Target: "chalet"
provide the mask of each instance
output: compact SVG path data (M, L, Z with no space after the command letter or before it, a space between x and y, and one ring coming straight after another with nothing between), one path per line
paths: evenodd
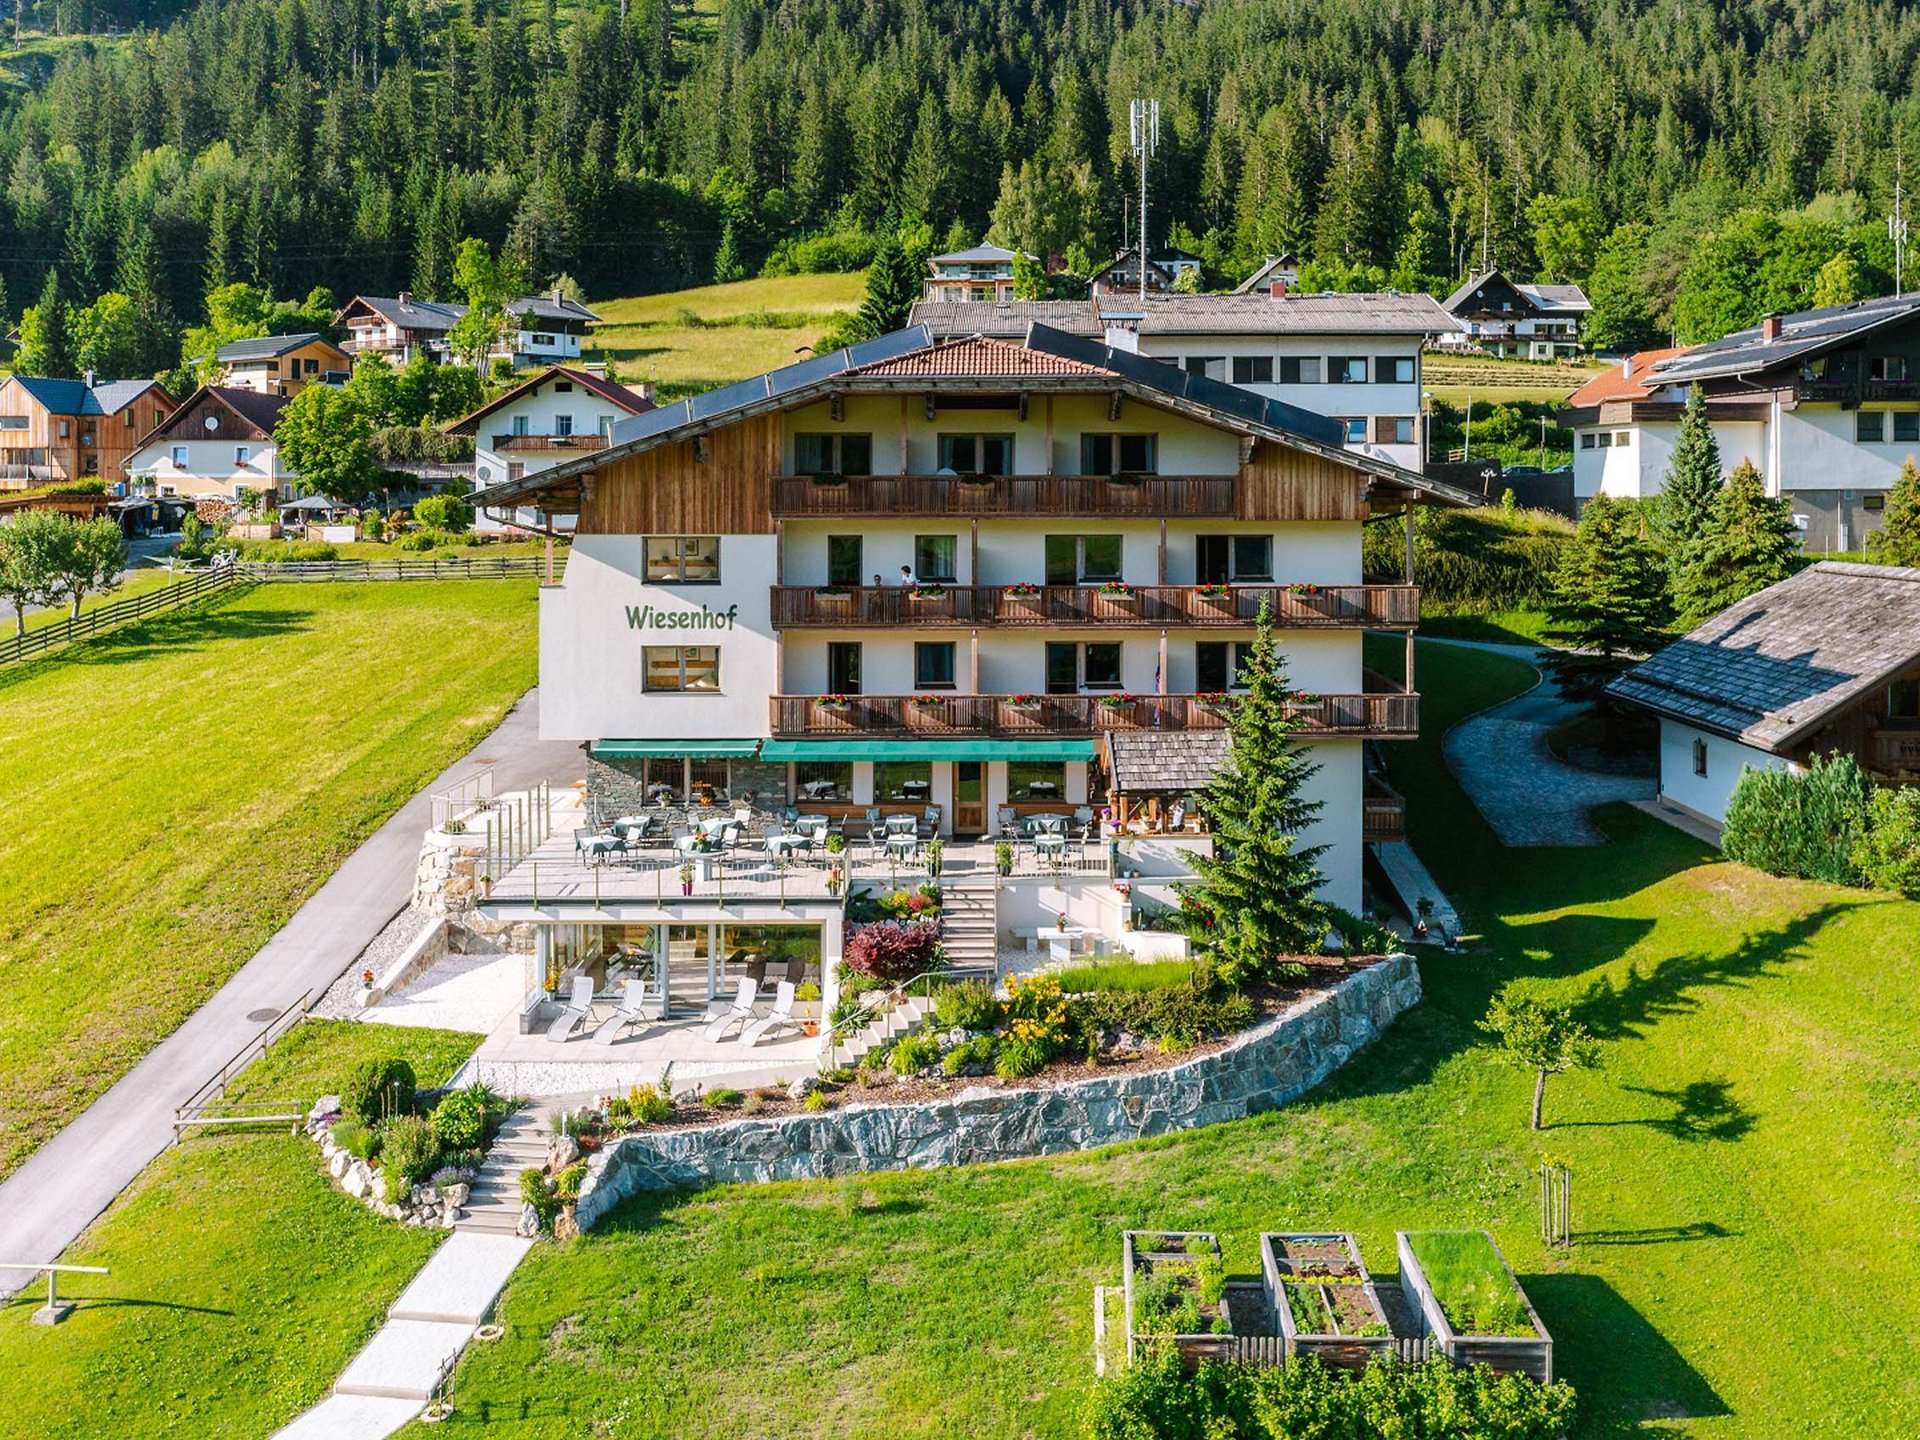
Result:
M1734 605L1614 681L1610 693L1652 713L1660 723L1660 790L1663 803L1715 823L1723 821L1728 800L1743 768L1803 767L1813 756L1837 751L1854 757L1882 783L1920 784L1920 570L1824 561Z
M1299 294L1275 273L1262 290L1225 295L1150 294L1144 306L1136 294L1077 301L1014 302L994 305L921 303L911 316L942 340L974 333L1018 341L1034 323L1130 349L1207 379L1222 381L1335 420L1353 451L1411 469L1421 469L1425 455L1421 352L1433 338L1457 331L1457 323L1425 294Z
M438 363L450 357L448 336L468 308L458 302L431 302L403 292L395 298L357 296L339 311L336 322L350 331L345 349L354 356L379 353L395 366L407 364L417 352ZM556 288L549 294L522 296L504 307L514 321L487 356L488 361L507 360L515 369L580 360L583 340L600 317Z
M1581 350L1580 327L1591 306L1579 285L1514 282L1497 269L1471 276L1442 305L1463 327L1441 341L1453 348L1476 348L1499 357L1550 360L1571 357Z
M1263 264L1237 286L1232 293L1241 294L1278 291L1281 295L1298 287L1298 268L1293 254L1289 251L1276 256L1269 256Z
M1664 483L1680 416L1692 387L1701 389L1726 471L1749 460L1765 479L1768 493L1789 500L1810 552L1857 551L1880 522L1887 494L1907 457L1920 458L1920 296L1886 297L1773 318L1710 343L1675 351L1644 352L1573 393L1561 419L1575 431L1575 493L1585 499L1598 492L1631 497L1657 494Z
M317 331L237 340L219 348L215 356L221 386L284 396L294 395L308 383L344 384L353 363L345 351Z
M928 301L957 302L1009 301L1015 299L1014 268L1016 252L999 246L985 244L967 249L934 256L928 261L930 273L923 294ZM1038 266L1038 258L1027 254L1026 258Z
M475 448L475 479L480 486L518 480L604 448L618 422L653 409L649 397L584 369L552 366L446 427L449 433L473 437ZM530 510L522 523L538 523Z
M174 408L174 400L158 382L150 380L102 381L90 374L81 379L51 379L13 375L0 382L0 489L24 489L97 477L110 483L127 479L129 459L144 432L161 423Z
M1140 297L1140 270L1135 249L1120 250L1112 261L1091 276L1090 291L1094 299ZM1198 280L1202 265L1201 257L1178 249L1172 249L1151 257L1147 262L1146 287L1148 294L1172 292L1182 275L1190 273Z
M273 430L288 399L284 395L228 386L203 386L142 438L127 465L134 479L160 496L237 499L243 491L256 491L267 504L293 496L296 477L280 466Z

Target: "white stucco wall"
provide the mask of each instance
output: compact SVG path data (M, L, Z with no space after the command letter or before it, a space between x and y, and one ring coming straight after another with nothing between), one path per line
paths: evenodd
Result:
M1862 406L1863 411L1883 410L1883 441L1862 443L1855 439L1858 412L1832 404L1804 403L1793 409L1780 412L1778 484L1769 488L1773 491L1889 489L1897 479L1903 462L1909 457L1920 458L1920 442L1892 440L1895 409L1911 412L1915 406Z
M162 441L137 450L127 461L128 474L150 475L162 494L170 493L182 496L218 493L231 497L247 487L264 491L272 487L290 494L296 478L280 468L276 444L272 440L251 441L217 440ZM249 462L243 466L236 463L236 450L243 445L249 450ZM185 448L186 465L175 464L175 448Z
M1678 436L1678 421L1644 421L1632 424L1582 427L1575 432L1574 471L1576 498L1587 499L1602 493L1615 498L1647 498L1662 492ZM1768 450L1768 426L1762 421L1718 422L1713 426L1725 476L1744 462L1749 462L1771 480ZM1606 448L1584 446L1585 435L1613 434L1616 443ZM1616 442L1622 435L1628 437L1625 446Z
M1717 822L1723 822L1727 803L1743 769L1791 769L1791 763L1780 756L1671 720L1660 720L1660 785L1663 798ZM1706 744L1707 775L1695 775L1694 748L1696 740Z

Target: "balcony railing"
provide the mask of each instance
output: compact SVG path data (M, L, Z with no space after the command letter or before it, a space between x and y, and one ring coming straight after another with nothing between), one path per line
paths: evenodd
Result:
M1872 738L1873 768L1886 771L1920 771L1920 729L1876 731Z
M1419 619L1419 588L1407 585L1279 586L1239 585L1228 587L1140 586L1121 592L1090 586L772 587L772 616L777 628L1024 626L1250 627L1266 604L1274 625L1285 628L1413 628Z
M1234 478L1230 476L923 476L774 477L772 511L779 517L957 515L1112 516L1222 518L1234 515Z
M1383 780L1371 775L1366 778L1363 802L1363 841L1368 843L1401 841L1405 839L1406 801Z
M1218 695L1109 694L1037 695L849 695L844 697L774 696L771 700L771 729L777 737L881 736L921 739L988 736L1093 735L1112 731L1224 729L1234 700ZM1418 695L1397 692L1303 697L1295 711L1305 722L1300 734L1311 736L1362 736L1387 739L1415 738L1418 728Z

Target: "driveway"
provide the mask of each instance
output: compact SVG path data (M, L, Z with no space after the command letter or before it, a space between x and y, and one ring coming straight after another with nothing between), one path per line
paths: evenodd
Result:
M173 1139L173 1114L271 1019L308 992L323 993L407 902L416 874L420 844L430 821L430 796L482 766L492 768L496 793L525 788L544 779L570 784L584 765L577 746L538 740L537 690L526 693L484 743L440 775L368 838L234 977L103 1096L37 1151L0 1186L0 1260L31 1263L55 1259ZM15 1272L0 1272L0 1299L34 1281Z
M1542 671L1539 683L1527 693L1463 721L1446 735L1443 749L1449 765L1504 846L1515 847L1598 846L1607 840L1590 822L1588 812L1606 803L1652 801L1658 784L1653 778L1599 774L1569 765L1554 755L1547 743L1547 734L1581 708L1561 697L1554 678ZM1424 639L1423 645L1455 645L1507 655L1535 667L1539 647L1481 642Z

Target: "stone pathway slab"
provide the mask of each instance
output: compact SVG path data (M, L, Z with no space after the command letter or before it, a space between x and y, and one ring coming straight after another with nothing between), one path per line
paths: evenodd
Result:
M411 1320L477 1326L488 1319L501 1289L534 1242L516 1237L462 1232L452 1235L398 1299L388 1314L391 1321Z
M275 1440L383 1440L406 1426L424 1407L420 1401L367 1396L336 1395L326 1399L279 1432Z
M389 1319L341 1375L334 1388L334 1395L373 1396L412 1400L423 1404L428 1401L476 1327L459 1323Z

